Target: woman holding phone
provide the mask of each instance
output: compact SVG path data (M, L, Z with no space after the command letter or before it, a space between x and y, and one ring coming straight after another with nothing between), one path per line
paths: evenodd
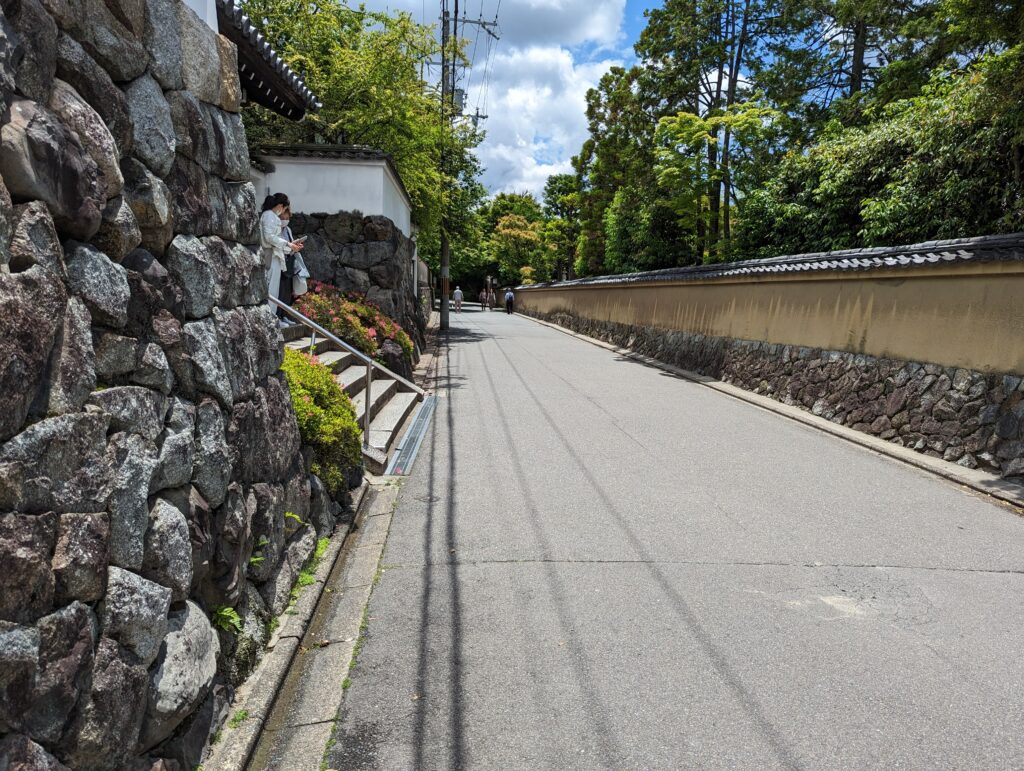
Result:
M293 254L302 250L305 243L291 239L290 232L282 221L281 215L289 209L290 202L287 196L281 192L267 196L263 204L260 225L261 256L268 273L268 296L290 304L291 296L291 283L285 253ZM283 311L277 310L281 327L291 323L285 321ZM288 298L281 298L282 287L287 287ZM288 232L287 240L282 234ZM285 281L281 282L284 275Z

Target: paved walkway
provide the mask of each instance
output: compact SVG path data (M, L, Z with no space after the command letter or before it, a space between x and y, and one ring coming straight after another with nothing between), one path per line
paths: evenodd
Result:
M441 371L439 408L412 475L403 485L383 561L385 569L370 601L368 636L357 661L328 762L330 768L860 767L879 766L1024 766L1024 521L1009 510L930 475L757 408L518 317L469 310L453 317L449 351Z

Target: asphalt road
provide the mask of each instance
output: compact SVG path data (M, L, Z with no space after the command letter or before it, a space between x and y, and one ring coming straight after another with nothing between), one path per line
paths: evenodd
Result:
M384 571L371 599L367 640L355 666L328 768L986 767L1024 767L1024 520L1012 511L916 469L516 316L473 311L453 316L447 361L442 363L438 410L412 475L403 485L384 557Z

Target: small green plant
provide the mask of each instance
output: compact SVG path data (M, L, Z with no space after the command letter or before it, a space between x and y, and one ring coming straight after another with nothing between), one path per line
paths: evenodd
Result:
M313 560L318 566L321 561L330 543L330 537L324 537L319 539L318 539L313 556Z
M212 624L223 631L235 634L241 633L243 627L243 623L241 617L235 609L230 607L221 605L212 607L211 618Z
M259 553L255 553L248 561L248 564L252 566L258 566L262 564L265 560L265 556Z
M305 524L301 517L294 513L295 512L287 511L283 514L285 518L295 521L299 525Z
M359 629L359 633L356 641L353 647L353 651L349 666L350 672L354 667L365 643L369 623L368 606L363 608Z
M264 535L259 538L255 548L261 549L269 544L269 539Z
M267 627L268 631L268 636L273 635L277 630L280 626L280 618L277 616L273 616L270 620Z
M230 719L228 724L230 728L235 729L239 728L244 721L248 719L249 715L249 711L242 709L238 709Z
M342 686L344 690L346 690L350 688L352 684L351 678L347 677L343 680Z
M320 771L327 771L328 767L328 757L330 752L337 742L336 736L337 728L337 723L336 721L332 723L331 734L326 744L324 753L320 765Z

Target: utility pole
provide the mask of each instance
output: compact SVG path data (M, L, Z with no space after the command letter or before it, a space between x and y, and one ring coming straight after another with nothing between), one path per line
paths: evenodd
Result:
M440 329L445 330L449 329L449 290L450 268L450 248L448 230L448 219L446 145L449 122L448 111L449 91L451 83L449 77L449 17L447 7L447 0L442 0L441 35L442 39L441 50L442 72L441 95L441 119L442 123L441 142L441 171L442 177L440 253L441 292L440 313Z
M454 12L451 20L453 29L449 30L448 0L441 0L441 66L442 72L441 97L442 145L441 150L442 204L440 246L441 301L440 306L440 329L445 330L449 329L450 251L448 206L449 202L447 156L446 144L448 140L451 126L457 116L455 101L457 78L457 68L454 48L458 46L459 22L478 25L495 40L500 39L493 29L497 27L497 17L493 23L481 20L459 19L459 0L454 0ZM480 118L487 118L476 109L476 116L470 116L476 126Z

